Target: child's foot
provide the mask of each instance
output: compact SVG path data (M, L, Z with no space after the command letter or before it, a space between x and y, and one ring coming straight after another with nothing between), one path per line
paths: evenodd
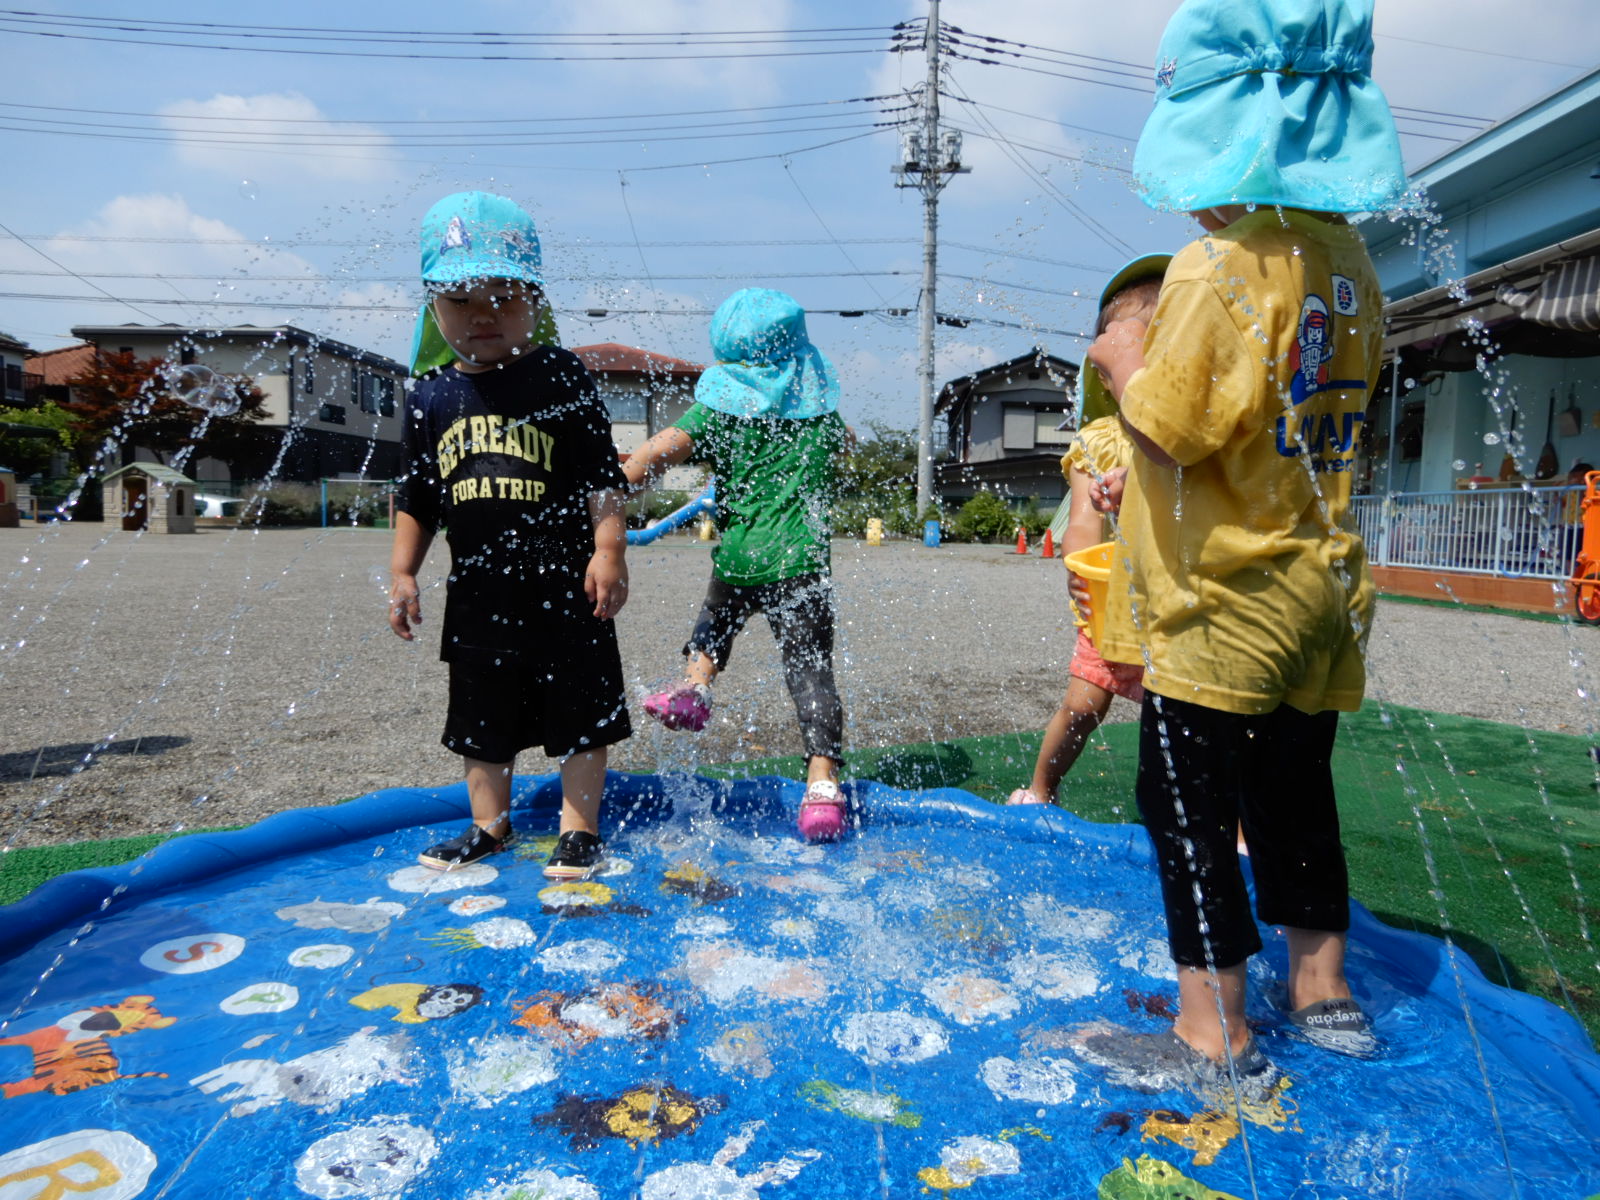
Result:
M649 696L644 701L645 712L669 729L699 732L709 722L711 714L711 689L703 684L682 683L672 688Z
M1007 801L1007 805L1040 805L1047 802L1030 788L1018 788L1013 791Z
M845 822L845 803L836 783L826 780L819 780L808 785L799 814L798 825L801 835L808 840L815 842L836 840L843 834Z
M549 878L566 880L589 878L603 863L604 843L599 836L582 831L574 830L562 833L544 869L544 875Z
M514 839L509 830L504 837L497 837L474 823L455 837L430 847L419 855L419 864L435 869L446 870L475 862L508 848Z
M1239 1098L1254 1105L1267 1101L1284 1075L1260 1050L1253 1037L1244 1049L1234 1055L1231 1073L1227 1062L1210 1059L1170 1029L1157 1033L1144 1034L1121 1031L1093 1034L1078 1044L1078 1053L1089 1062L1107 1069L1114 1084L1149 1093L1178 1089L1187 1090L1207 1099L1230 1096L1237 1077Z

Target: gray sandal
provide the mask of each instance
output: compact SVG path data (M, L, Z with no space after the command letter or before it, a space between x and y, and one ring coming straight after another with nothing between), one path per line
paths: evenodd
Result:
M1319 1048L1356 1058L1371 1058L1379 1054L1380 1044L1365 1013L1354 999L1338 998L1320 1001L1289 1013L1287 1017L1291 1034Z

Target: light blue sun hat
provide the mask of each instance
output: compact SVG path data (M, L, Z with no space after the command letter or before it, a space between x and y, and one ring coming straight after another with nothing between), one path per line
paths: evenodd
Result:
M1116 414L1119 410L1117 402L1109 390L1099 369L1085 361L1078 376L1080 390L1078 428L1082 428L1096 419ZM1163 279L1173 255L1166 253L1152 253L1137 257L1126 264L1113 275L1102 290L1097 310L1097 316L1116 294L1132 284L1149 279Z
M420 234L421 278L430 291L492 279L512 279L543 289L541 242L532 216L510 199L480 190L452 194L435 203L423 218ZM456 356L437 327L430 303L424 302L415 325L411 353L412 373L418 376L452 361ZM559 344L553 310L545 305L532 344Z
M833 412L837 408L839 388L831 363L809 340L803 308L792 297L778 290L746 287L727 298L714 313L709 330L714 363L702 373L695 387L695 400L716 411L739 417L809 418Z
M1371 78L1373 0L1186 0L1170 20L1158 50L1155 105L1138 142L1134 162L1135 185L1152 208L1188 212L1229 204L1281 206L1340 213L1381 211L1404 192L1406 180L1395 124L1385 96Z

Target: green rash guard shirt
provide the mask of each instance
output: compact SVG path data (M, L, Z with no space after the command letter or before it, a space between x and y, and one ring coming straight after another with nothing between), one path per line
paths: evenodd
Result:
M714 576L734 586L756 586L830 570L831 508L835 492L838 460L846 445L847 429L837 413L801 419L734 417L697 403L675 424L694 442L688 462L708 466L717 484L717 523L723 537L713 553Z

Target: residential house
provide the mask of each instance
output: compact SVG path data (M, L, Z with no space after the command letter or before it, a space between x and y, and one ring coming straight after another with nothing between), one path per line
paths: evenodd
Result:
M1424 213L1371 219L1362 225L1386 294L1385 375L1368 414L1357 485L1374 496L1356 507L1373 562L1397 588L1395 570L1424 572L1414 585L1435 595L1437 570L1498 578L1489 596L1451 585L1458 596L1507 602L1525 592L1532 607L1550 607L1550 580L1566 577L1575 545L1576 504L1560 491L1574 462L1600 465L1600 71L1592 72L1420 167L1411 178L1427 199Z
M175 367L201 363L223 377L248 382L264 394L267 417L255 427L259 434L227 461L204 456L188 464L189 473L204 485L270 478L308 482L331 477L386 479L398 474L401 464L402 401L408 370L394 360L290 326L205 328L170 324L156 325L74 326L73 335L105 352L130 352L139 358L158 358ZM130 446L124 449L124 462L160 460L149 448Z
M946 422L949 460L936 466L935 485L946 506L957 505L984 490L1019 501L1034 497L1047 505L1057 505L1066 495L1060 460L1075 430L1070 399L1075 389L1079 366L1035 347L1031 352L944 383L938 395L934 412Z
M24 404L26 395L25 375L26 371L26 361L31 352L26 344L0 331L0 407L19 407Z
M612 432L619 454L626 456L639 448L651 435L675 423L694 402L694 387L703 369L698 364L617 343L601 343L572 349L593 375L612 422ZM689 491L697 486L703 473L699 468L679 467L668 470L657 486L662 490Z

